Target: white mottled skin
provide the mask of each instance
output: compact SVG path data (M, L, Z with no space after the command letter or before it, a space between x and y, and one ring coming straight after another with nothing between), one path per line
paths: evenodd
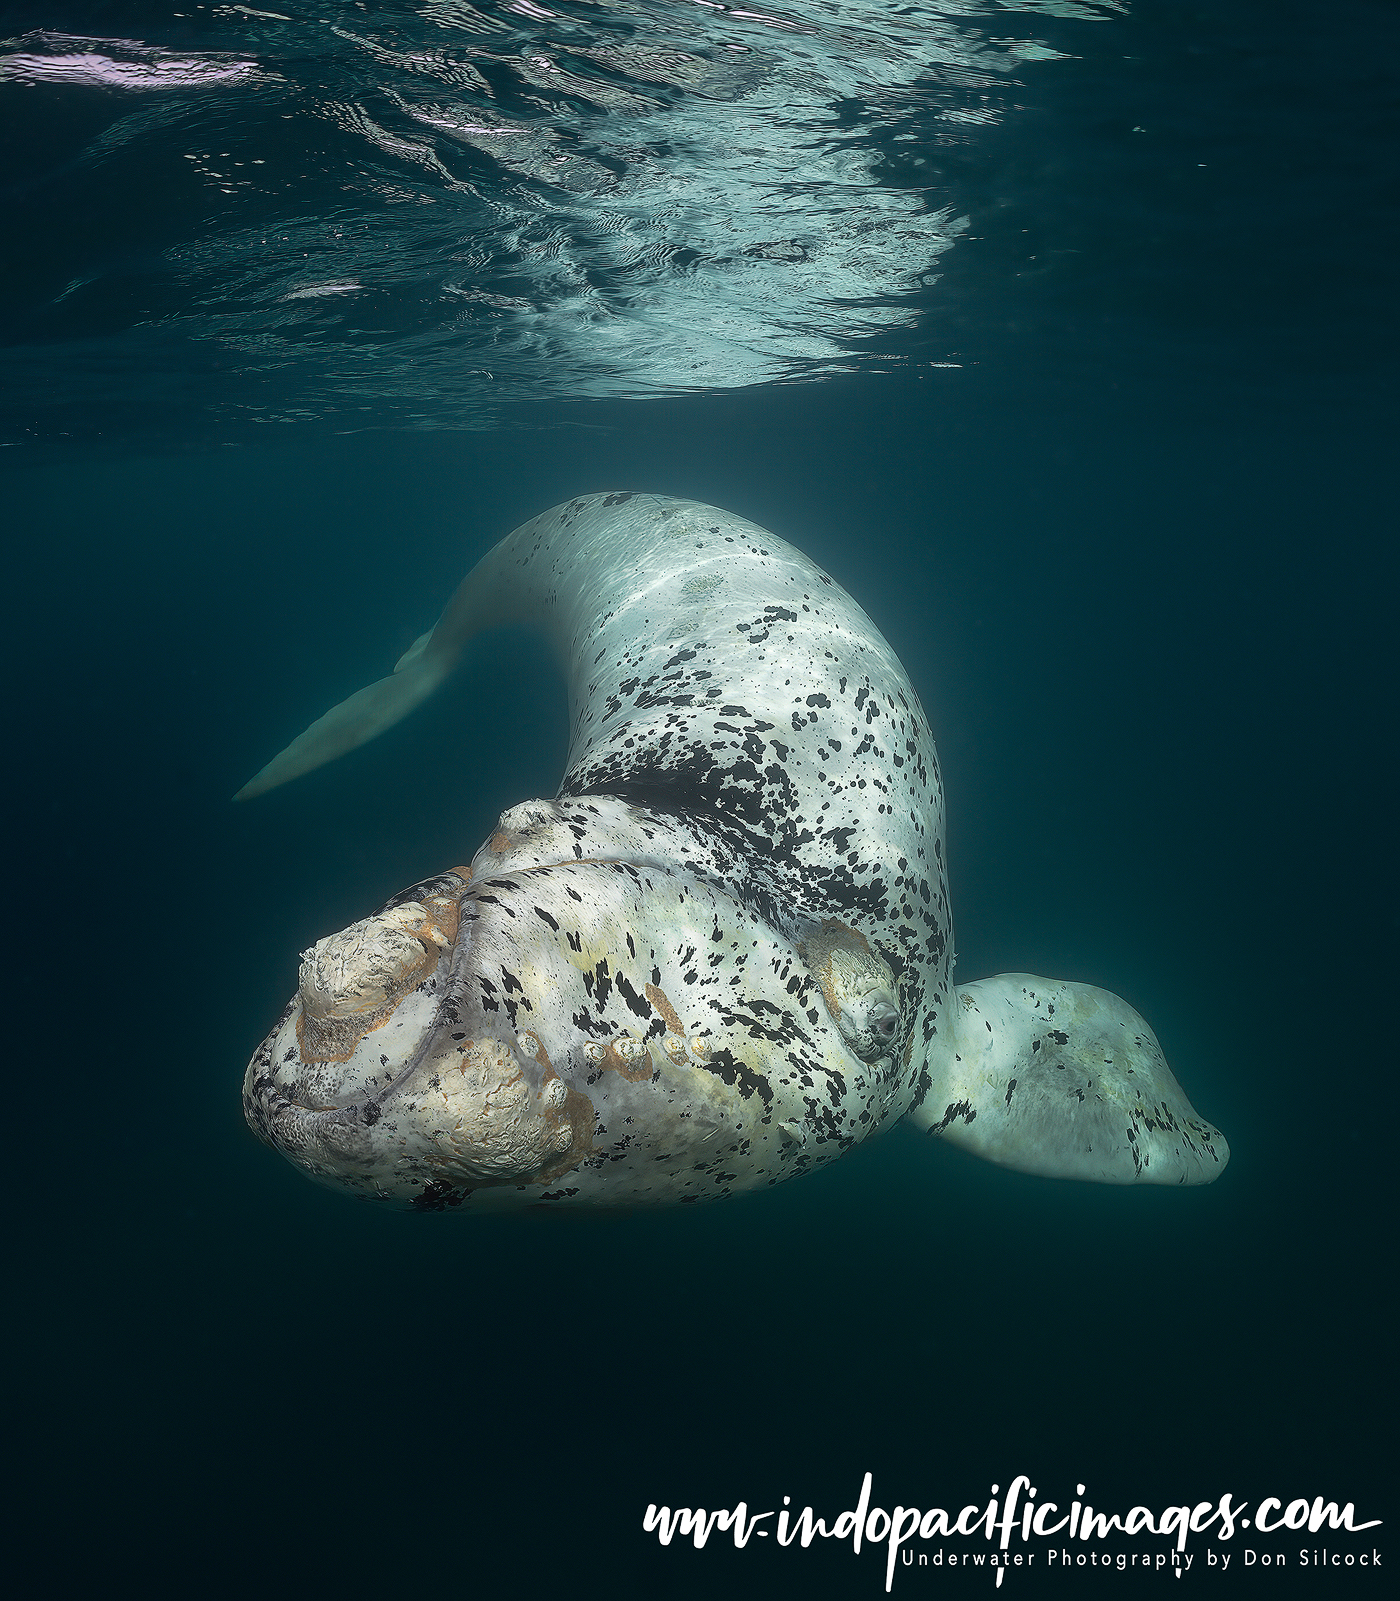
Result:
M514 806L470 864L397 896L388 909L307 952L298 994L247 1070L244 1105L255 1130L315 1177L357 1193L426 1208L682 1202L761 1187L825 1163L902 1115L994 1161L1031 1172L1112 1182L1208 1183L1229 1159L1223 1137L1193 1113L1144 1021L1120 999L1092 987L1013 974L953 989L941 790L931 734L916 695L888 644L853 600L791 545L731 514L662 496L583 496L526 523L485 557L393 674L326 714L239 793L249 798L356 746L398 720L440 685L475 632L501 622L529 620L546 629L568 671L572 735L559 797Z

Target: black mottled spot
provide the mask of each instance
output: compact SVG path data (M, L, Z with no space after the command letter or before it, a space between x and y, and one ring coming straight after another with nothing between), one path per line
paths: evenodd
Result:
M439 1179L429 1182L410 1204L413 1210L420 1212L442 1212L447 1206L458 1207L471 1195L471 1189L454 1187L446 1180Z
M642 1019L651 1019L652 1009L649 1002L635 990L623 973L619 972L615 980L617 991L633 1014Z
M742 1097L748 1098L757 1093L769 1108L772 1103L772 1089L766 1077L755 1072L726 1049L721 1048L715 1052L704 1066L731 1087L737 1086Z
M962 1117L965 1125L969 1125L977 1115L970 1102L964 1100L957 1103L949 1104L941 1121L937 1124L930 1127L928 1131L931 1135L936 1135L944 1131L955 1118Z

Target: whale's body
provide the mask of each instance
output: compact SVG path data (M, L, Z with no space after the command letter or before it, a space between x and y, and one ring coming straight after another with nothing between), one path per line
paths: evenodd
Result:
M559 796L510 809L471 862L404 892L380 912L305 952L297 994L247 1070L244 1108L256 1132L315 1177L362 1195L421 1208L688 1202L763 1187L825 1163L901 1116L1009 1167L1110 1182L1200 1183L1217 1176L1229 1155L1222 1135L1192 1111L1145 1022L1121 999L1084 985L1012 975L955 988L939 772L927 720L897 658L858 604L795 548L743 519L693 502L619 493L578 498L526 523L485 557L394 674L327 714L240 792L254 796L372 737L433 692L473 634L498 621L534 621L550 634L569 674L571 745Z

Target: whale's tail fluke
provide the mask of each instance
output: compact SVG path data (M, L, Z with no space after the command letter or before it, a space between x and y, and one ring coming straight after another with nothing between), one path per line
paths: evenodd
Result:
M247 801L331 761L385 732L430 696L449 674L457 653L438 652L428 656L425 649L432 636L430 631L411 646L391 675L362 689L324 714L261 769L232 799Z
M392 675L365 687L324 714L268 763L232 797L234 801L250 800L332 761L384 733L432 695L453 671L467 642L480 630L518 619L521 586L513 582L508 560L516 533L487 554L461 583L435 627L419 637L399 660Z

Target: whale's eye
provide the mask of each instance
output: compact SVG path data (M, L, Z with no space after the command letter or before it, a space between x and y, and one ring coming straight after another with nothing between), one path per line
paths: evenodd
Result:
M886 1054L895 1041L898 1033L899 1017L898 1010L889 998L882 996L871 1001L867 1015L867 1027L871 1044L870 1052L859 1051L857 1053L867 1057Z
M864 1061L872 1062L890 1055L898 1040L900 1015L889 991L882 988L851 1003L840 1020L841 1031L851 1049Z
M820 984L831 1017L848 1048L863 1061L872 1062L892 1056L901 1036L901 1014L895 996L895 979L888 962L855 931L830 920L809 936L798 949Z

